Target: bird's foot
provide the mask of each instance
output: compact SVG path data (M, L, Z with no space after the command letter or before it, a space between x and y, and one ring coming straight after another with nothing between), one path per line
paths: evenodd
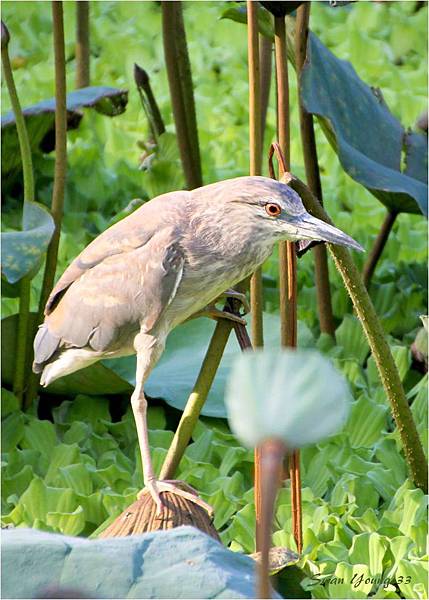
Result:
M208 306L204 312L204 316L207 316L216 320L221 319L226 319L238 323L242 325L246 325L246 321L241 316L225 310L221 310L212 305Z
M245 293L239 292L233 289L227 289L221 296L220 298L232 299L240 302L244 312L244 315L249 313L251 309L249 302Z
M208 317L216 320L225 319L244 325L248 324L243 318L243 316L250 312L250 305L245 294L232 289L229 289L224 292L214 301L189 317L188 320L200 317ZM243 315L238 314L238 310L233 312L229 310L220 309L215 305L225 299L231 299L240 302L244 312Z
M211 518L213 515L213 508L199 497L197 491L189 485L183 482L176 480L160 480L153 478L147 482L145 487L138 493L137 497L140 499L142 495L143 495L149 492L157 506L157 517L163 517L167 509L167 508L161 496L162 492L168 492L182 497L193 502L205 510ZM183 486L187 489L182 489Z

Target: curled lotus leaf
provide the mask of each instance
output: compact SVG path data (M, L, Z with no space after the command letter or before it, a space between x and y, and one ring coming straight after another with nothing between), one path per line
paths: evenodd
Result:
M312 32L309 37L307 59L301 73L300 84L303 102L307 112L317 115L327 138L335 150L344 169L353 179L364 186L392 212L427 213L427 139L423 134L406 132L403 126L390 111L380 89L369 86L361 80L350 63L337 58Z
M81 111L82 108L92 108L102 114L113 117L121 114L125 111L128 99L128 90L102 86L91 86L68 93L66 98L67 110L67 130L76 129L79 125L83 115ZM29 137L32 152L51 152L55 146L55 97L22 109ZM20 168L20 160L19 145L14 115L12 111L1 117L2 140L1 144L2 152L2 172L3 176Z
M1 233L1 271L9 284L14 284L27 275L37 271L42 257L47 249L55 227L53 219L49 211L42 205L35 202L24 202L23 217L23 229L19 231L10 231Z

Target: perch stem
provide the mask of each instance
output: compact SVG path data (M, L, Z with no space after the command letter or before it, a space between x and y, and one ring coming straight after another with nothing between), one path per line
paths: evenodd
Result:
M222 320L217 323L213 334L196 382L187 402L175 434L164 461L160 474L160 479L172 479L189 442L203 406L206 400L218 368L228 340L232 327L232 321Z
M169 479L174 478L176 471L183 456L210 390L221 360L232 328L234 328L241 350L251 349L252 345L245 326L238 323L226 320L221 320L217 324L209 345L196 382L186 404L185 408L161 469L160 479ZM228 311L234 311L235 301L229 300L224 309Z
M9 33L2 22L2 39L1 56L4 76L15 118L23 171L24 202L34 202L35 196L34 181L31 148L23 114L13 77L8 50ZM13 390L21 406L22 405L25 383L27 377L28 365L26 359L26 353L29 323L31 280L31 276L27 275L21 279L19 286L19 309L17 343L16 360L13 384ZM7 41L2 40L6 37Z

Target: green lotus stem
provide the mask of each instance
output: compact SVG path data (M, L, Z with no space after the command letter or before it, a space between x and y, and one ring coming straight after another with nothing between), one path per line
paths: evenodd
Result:
M6 27L2 21L2 32L1 53L4 76L6 83L15 119L20 148L23 171L24 191L24 201L34 201L35 197L34 186L34 181L31 149L24 118L14 81L8 51L9 34Z
M53 37L55 68L55 156L54 181L51 205L51 211L55 227L47 252L43 281L40 295L38 312L35 327L42 321L44 309L47 300L54 283L63 212L64 197L67 162L67 120L66 97L65 52L64 38L63 5L62 1L54 0L52 3ZM32 374L26 397L26 406L30 405L36 395L38 383L38 377Z
M4 77L8 91L15 119L20 149L23 172L24 194L24 202L34 202L35 197L34 182L31 148L23 114L14 81L8 51L9 33L3 21L1 27L1 55ZM29 323L31 277L27 275L20 281L18 329L16 359L13 388L15 394L22 406L23 395L28 367L26 359L27 334Z
M369 288L373 274L375 270L378 261L383 251L395 221L398 214L395 210L389 210L386 215L376 239L363 268L363 279L367 289Z
M401 381L400 376L392 355L381 324L363 281L362 277L349 252L346 248L334 245L328 245L335 264L343 279L346 288L351 298L369 343L385 393L390 403L393 417L396 423L411 476L416 486L420 488L426 493L428 489L428 465L412 414ZM297 178L288 174L284 180L299 193L307 210L316 217L333 225L331 220L317 199L311 192L304 183Z
M64 195L67 163L67 139L66 135L67 129L66 90L65 60L63 6L62 1L54 0L52 4L53 30L55 66L55 100L56 104L55 119L55 160L54 181L51 208L55 229L48 248L46 262L39 307L39 313L42 313L50 292L53 286L57 262L57 258L63 212Z
M202 176L195 108L191 70L182 13L182 5L179 0L172 2L168 0L161 1L164 52L173 111L181 160L188 190L202 186Z
M206 400L224 352L232 327L232 321L220 320L217 324L211 339L209 346L194 387L189 397L173 439L166 456L160 474L160 479L172 479L189 442L203 406Z
M246 327L240 323L222 320L217 325L213 334L202 365L196 382L190 395L161 470L161 478L169 479L173 478L183 456L211 387L222 357L232 328L235 332L241 351L252 350L252 345ZM240 303L235 300L229 299L224 309L238 314Z
M323 206L323 198L314 129L313 116L306 111L303 104L299 86L299 78L306 58L311 2L306 2L297 8L295 45L296 69L298 84L298 89L300 124L301 136L307 182L310 189ZM315 264L315 275L320 327L321 333L326 333L335 339L335 324L333 315L326 247L323 243L313 249Z
M76 59L76 75L75 88L81 88L86 87L90 85L90 40L89 17L89 1L85 0L79 0L76 4L76 47L75 51Z

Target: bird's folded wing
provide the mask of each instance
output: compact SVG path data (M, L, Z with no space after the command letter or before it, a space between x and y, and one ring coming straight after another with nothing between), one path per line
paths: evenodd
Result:
M45 309L45 315L50 314L64 293L71 284L82 276L85 272L101 263L107 258L130 251L143 246L148 242L152 235L152 231L144 229L127 235L123 230L124 222L120 222L115 226L109 229L99 236L84 249L69 266L58 281L51 293L48 299Z
M126 345L139 329L149 332L155 327L164 310L175 295L182 276L184 259L179 237L172 226L155 233L145 245L125 253L111 255L86 271L68 287L56 306L46 318L44 326L48 328L50 334L59 339L60 346L73 347L89 347L96 351L114 351Z
M49 296L45 309L45 315L49 315L54 309L62 296L71 284L82 276L86 271L90 270L108 258L120 254L132 252L148 243L151 238L165 227L165 205L170 203L177 208L179 219L180 213L180 206L185 202L189 192L181 191L179 192L171 192L158 197L148 202L124 219L112 226L96 238L79 254L62 275Z

